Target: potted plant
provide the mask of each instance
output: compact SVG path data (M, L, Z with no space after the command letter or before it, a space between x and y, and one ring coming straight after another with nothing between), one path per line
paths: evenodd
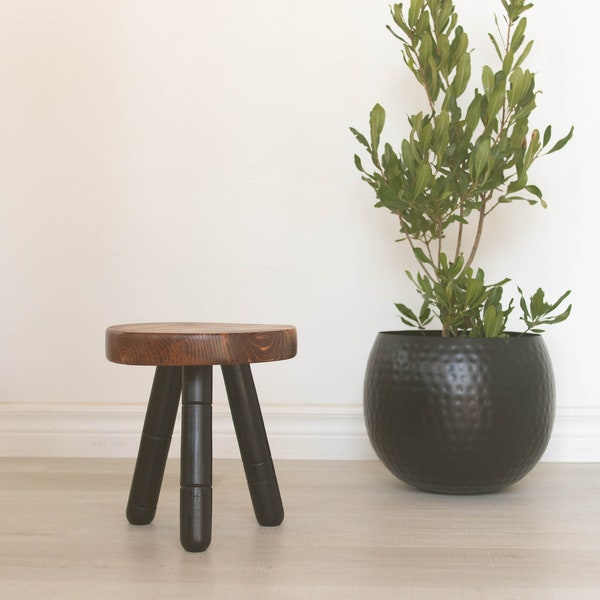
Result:
M482 66L479 88L471 86L471 52L468 36L459 23L452 0L411 0L409 8L397 3L390 8L395 26L387 28L401 42L404 61L423 89L424 110L407 118L411 133L395 148L381 141L386 111L377 103L371 111L369 137L351 129L373 164L367 169L355 154L355 165L377 196L376 206L388 209L398 221L401 239L410 245L418 269L406 273L423 300L418 311L396 303L402 322L416 330L379 333L369 358L365 382L365 420L373 447L386 466L403 481L425 490L444 493L480 493L494 491L518 481L537 463L548 443L554 416L554 383L551 363L541 334L544 326L567 319L572 306L560 307L570 292L549 303L541 287L528 299L518 287L523 333L506 331L515 300L502 298L509 279L487 284L483 269L476 267L476 257L488 217L518 201L546 207L541 190L528 179L528 170L540 157L560 150L572 138L573 130L552 144L552 128L530 129L530 122L538 94L533 73L524 66L534 42L526 40L527 19L523 14L533 6L522 0L501 0L504 15L496 20L497 32L488 34L498 61L496 66ZM440 330L426 329L436 319L440 324Z

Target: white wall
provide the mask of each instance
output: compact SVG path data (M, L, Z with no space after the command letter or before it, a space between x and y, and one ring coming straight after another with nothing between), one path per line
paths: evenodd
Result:
M416 108L420 98L401 60L399 44L383 29L388 20L388 0L233 1L151 0L4 0L0 2L0 414L0 455L133 455L152 371L106 363L103 353L103 329L111 323L158 320L277 322L296 324L299 331L299 355L294 361L258 366L255 372L276 457L371 457L360 409L364 366L376 331L401 326L392 303L413 295L402 272L411 264L407 250L396 243L395 219L374 207L370 189L358 179L351 156L358 149L347 128L350 124L366 131L369 108L378 100L397 118L398 136L389 128L389 141L398 140L404 113ZM566 150L540 163L536 178L550 205L549 210L510 207L492 222L480 258L491 275L509 276L531 291L541 284L552 294L573 288L574 317L546 335L555 363L559 405L556 434L547 457L558 460L600 460L600 412L595 374L598 353L593 330L597 305L597 232L600 213L596 185L597 153L597 1L581 0L568 8L558 0L543 0L529 16L537 45L530 59L544 93L539 100L539 127L551 121L558 133L576 125L576 138ZM490 57L486 36L497 1L455 0L482 58ZM217 455L235 453L221 384L215 390Z

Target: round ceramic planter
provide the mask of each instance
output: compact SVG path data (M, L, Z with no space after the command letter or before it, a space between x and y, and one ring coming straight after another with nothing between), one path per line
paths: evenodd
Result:
M513 484L527 474L539 460L549 441L555 413L554 379L550 359L543 339L539 336L510 334L507 338L442 338L438 332L383 332L378 334L369 358L365 380L364 411L368 434L377 455L391 472L406 483L429 492L456 494L471 494L492 492Z

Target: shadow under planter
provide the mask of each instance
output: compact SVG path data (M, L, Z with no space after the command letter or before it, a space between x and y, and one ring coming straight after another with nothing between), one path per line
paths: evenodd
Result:
M540 336L512 334L504 338L442 338L439 332L414 332L393 331L378 333L367 364L364 392L364 412L368 434L373 448L386 467L398 478L408 484L429 492L452 494L473 494L494 492L515 483L526 475L540 459L549 441L555 415L555 391L552 367L545 343Z

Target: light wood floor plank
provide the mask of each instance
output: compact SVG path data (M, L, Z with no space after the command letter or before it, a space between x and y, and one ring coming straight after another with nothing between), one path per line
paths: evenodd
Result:
M155 522L151 526L137 527L127 524L124 514L133 462L129 460L72 459L0 459L0 596L4 599L152 599L172 598L351 599L454 600L597 600L600 596L600 465L542 463L522 482L499 494L467 497L431 495L415 491L400 483L377 462L334 462L276 461L287 518L280 528L261 528L255 523L240 461L215 461L213 541L207 553L191 554L182 550L178 538L178 462L169 462Z

